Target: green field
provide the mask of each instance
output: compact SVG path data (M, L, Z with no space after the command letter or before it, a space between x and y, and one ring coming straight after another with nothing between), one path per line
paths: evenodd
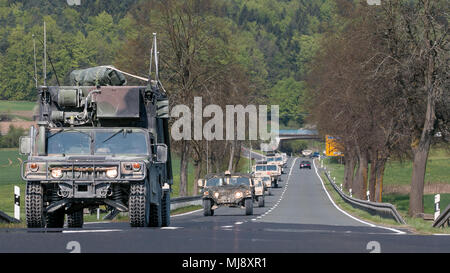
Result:
M36 102L24 101L14 101L0 100L0 112L15 111L32 111L33 109L36 104Z

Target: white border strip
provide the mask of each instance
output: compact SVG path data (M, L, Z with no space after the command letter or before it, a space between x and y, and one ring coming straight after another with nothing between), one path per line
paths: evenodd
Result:
M380 226L366 222L355 217L343 210L338 206L335 203L327 191L324 185L324 183L321 177L318 173L317 166L316 168L315 160L313 160L313 164L315 169L316 174L320 180L324 191L333 205L335 206L335 208L344 214L353 219L359 222L370 226L389 230L397 233L398 234L405 234L407 233L396 229L382 226Z

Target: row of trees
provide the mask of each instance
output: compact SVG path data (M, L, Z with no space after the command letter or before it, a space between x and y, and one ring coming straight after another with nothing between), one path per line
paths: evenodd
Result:
M366 190L370 190L370 200L381 202L384 168L389 157L412 157L413 161L409 214L414 217L423 212L423 193L426 165L429 149L438 132L443 140L448 139L449 112L448 75L449 46L448 41L448 6L446 1L421 0L417 1L382 1L382 6L368 6L364 4L349 5L347 1L338 1L340 6L346 13L341 15L346 22L341 29L333 29L323 42L322 50L315 62L308 80L312 96L311 111L320 131L339 137L345 156L345 172L344 185L346 189L352 188L357 197L364 198Z

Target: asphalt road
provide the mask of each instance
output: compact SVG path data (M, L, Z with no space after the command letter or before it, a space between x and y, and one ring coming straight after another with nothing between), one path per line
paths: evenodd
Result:
M271 189L272 195L266 197L265 207L259 209L255 204L254 215L246 216L243 209L233 208L220 208L216 210L214 216L206 217L199 211L172 217L171 227L162 228L130 228L128 223L89 223L82 229L0 229L0 252L22 253L26 252L63 253L72 252L93 253L97 252L116 253L157 253L296 253L311 252L316 253L331 252L335 253L399 252L450 252L450 236L422 235L409 234L405 231L382 227L363 222L339 210L328 197L317 174L314 165L312 170L298 168L299 159L290 159L288 172L282 176L281 188Z

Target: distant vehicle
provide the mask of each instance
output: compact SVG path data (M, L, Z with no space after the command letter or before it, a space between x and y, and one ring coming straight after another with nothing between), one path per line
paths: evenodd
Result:
M312 154L314 152L311 150L303 150L302 152L303 156L308 156Z
M309 158L317 158L321 155L320 154L319 152L315 152L309 156L311 157Z
M265 176L269 175L271 178L271 187L276 188L278 187L278 182L281 181L281 167L277 165L261 164L257 164L252 167L254 177L258 177Z
M265 193L266 187L263 181L263 179L264 178L260 177L253 180L254 183L253 184L255 199L256 202L258 202L258 206L260 207L264 207L265 203L264 195ZM270 177L268 177L269 179L270 181Z
M311 162L309 161L301 161L300 164L300 169L306 168L311 169Z
M274 155L276 156L271 156L266 158L268 166L269 165L276 165L280 167L281 169L281 173L283 174L285 173L283 169L285 164L284 165L283 157L280 155Z
M202 196L203 204L204 216L210 216L214 215L214 210L221 206L245 208L245 215L253 215L253 203L255 199L254 184L253 180L250 174L232 174L228 171L221 174L213 174L207 175L205 179L198 179L198 185L202 190L203 198Z

